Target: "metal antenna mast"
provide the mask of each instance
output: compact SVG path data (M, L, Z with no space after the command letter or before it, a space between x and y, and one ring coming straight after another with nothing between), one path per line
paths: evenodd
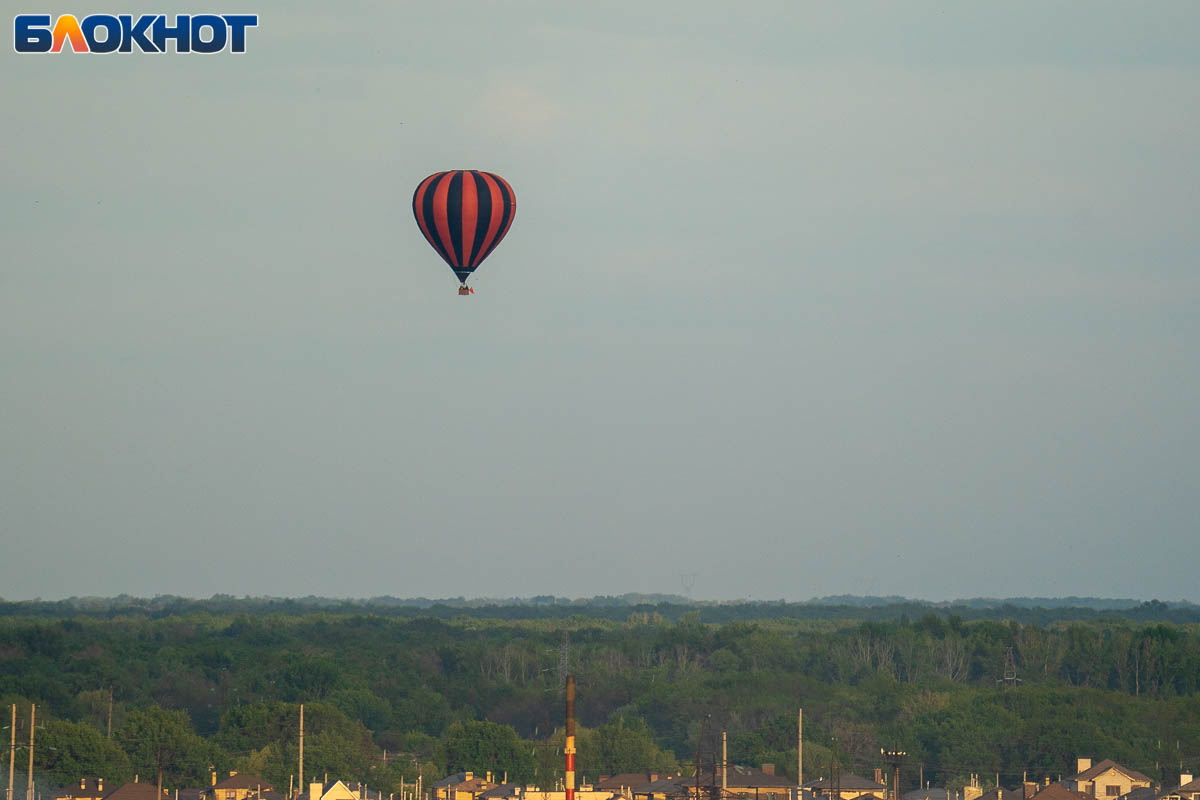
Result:
M885 750L881 749L881 753L884 757L886 761L892 768L893 777L891 790L892 800L899 800L900 796L899 792L900 772L901 764L907 756L906 751L896 750Z

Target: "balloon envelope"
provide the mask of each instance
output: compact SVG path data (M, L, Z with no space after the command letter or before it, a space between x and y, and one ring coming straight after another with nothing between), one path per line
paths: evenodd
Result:
M515 215L515 193L504 179L492 173L474 170L441 171L429 176L418 185L413 197L413 212L420 230L430 244L449 265L461 282L466 280L506 235Z

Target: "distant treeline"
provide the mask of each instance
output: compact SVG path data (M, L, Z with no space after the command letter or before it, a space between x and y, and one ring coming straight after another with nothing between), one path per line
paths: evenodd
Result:
M296 598L213 596L204 600L168 595L144 598L123 595L112 598L70 598L58 601L0 601L0 616L20 616L56 619L75 617L110 618L134 616L155 619L191 614L272 614L301 615L316 612L345 615L368 613L386 617L452 619L458 617L509 620L561 620L573 617L622 622L636 615L652 615L674 622L696 612L704 624L762 620L898 621L918 619L929 614L971 620L1008 620L1035 625L1074 621L1128 620L1142 622L1200 623L1200 606L1192 603L1095 598L1012 598L1001 600L979 598L940 604L893 597L881 598L840 596L804 602L700 602L669 595L627 595L572 599L549 596L497 599L440 599L380 597L361 599L311 597Z

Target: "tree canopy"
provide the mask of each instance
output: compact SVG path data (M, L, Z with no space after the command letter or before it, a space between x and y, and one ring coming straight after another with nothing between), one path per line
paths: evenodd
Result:
M65 784L102 771L112 781L138 774L174 787L206 785L210 769L250 772L283 787L297 771L299 703L305 703L305 773L358 780L391 792L423 775L427 783L459 769L548 785L562 775L562 706L559 663L563 632L570 634L569 667L579 682L578 770L582 776L689 768L705 721L729 734L730 758L744 764L774 763L782 775L795 776L795 709L805 707L805 765L810 775L823 774L835 753L844 768L871 772L881 747L906 748L929 781L962 782L970 773L996 775L1009 787L1024 773L1056 775L1068 771L1078 753L1106 756L1164 781L1182 762L1200 773L1200 626L1123 617L1042 625L933 612L896 620L770 619L708 622L698 610L671 618L634 611L615 621L604 614L552 619L411 618L363 613L241 613L148 617L0 617L0 696L27 720L29 703L37 701L42 749L36 765L47 781ZM112 687L112 739L107 737ZM1020 682L1004 679L1014 667Z

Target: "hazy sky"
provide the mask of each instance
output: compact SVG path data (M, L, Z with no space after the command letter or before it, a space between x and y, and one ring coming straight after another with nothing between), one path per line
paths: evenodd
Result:
M9 599L97 594L498 596L682 592L681 574L696 573L696 598L801 599L831 593L951 597L1067 594L1200 600L1195 583L1200 517L1200 4L1185 2L628 2L239 2L233 5L23 6L46 13L259 12L245 55L2 55L0 79L0 595ZM432 171L480 168L503 174L517 193L517 220L465 297L411 219L412 189Z

